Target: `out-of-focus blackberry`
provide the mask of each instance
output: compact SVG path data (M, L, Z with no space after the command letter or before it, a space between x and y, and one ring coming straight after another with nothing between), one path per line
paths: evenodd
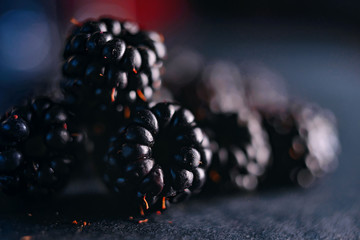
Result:
M273 153L274 162L269 174L265 185L271 186L276 185L297 184L303 187L307 187L311 185L315 179L333 170L337 165L337 158L340 148L335 121L335 119L331 112L327 111L316 106L305 104L293 104L285 108L262 109L260 112L263 117L263 124L268 133Z
M196 61L198 67L194 68L186 63L192 59L201 59L197 55L191 52L187 52L186 54L182 53L173 59L174 65L180 65L184 70L179 70L171 65L167 66L169 71L165 77L165 85L173 90L175 99L183 103L187 107L194 111L196 118L209 136L214 153L212 163L209 169L209 178L207 186L208 191L237 189L248 190L254 190L258 184L264 177L271 161L270 152L267 136L261 125L261 121L255 112L249 109L247 105L244 89L243 80L238 67L229 62L218 62L205 66L201 64L201 60ZM186 72L189 74L181 73L189 79L180 80L178 72Z
M261 181L265 178L271 163L271 151L268 142L267 135L261 125L261 121L253 114L249 114L247 118L240 119L239 115L235 113L224 113L220 114L214 114L200 123L209 137L212 144L213 156L212 163L209 169L208 180L205 189L209 192L234 190L238 189L247 191L251 191L256 189Z
M67 43L65 47L64 54L63 74L66 78L62 83L62 88L68 102L73 106L78 106L78 111L85 110L92 110L106 107L111 104L120 105L125 105L148 100L152 97L153 90L159 88L161 84L160 74L166 52L162 35L152 31L142 31L136 23L128 21L120 21L110 18L101 18L97 20L88 20L81 23L75 22L76 25L67 39Z
M128 198L138 208L140 204L140 213L155 210L164 210L169 202L179 202L186 199L193 193L199 192L206 180L206 169L210 164L212 152L209 148L209 142L207 137L194 121L194 117L190 111L176 104L166 103L159 103L150 108L145 108L132 112L124 127L120 128L118 135L111 139L111 144L105 161L104 180L111 189L121 194L124 198Z
M259 109L271 109L282 108L286 107L289 103L289 98L288 87L283 78L275 72L263 65L259 63L253 62L245 62L240 65L241 74L245 91L246 101L250 108Z
M164 84L173 92L174 98L176 101L180 102L194 113L197 120L205 119L209 114L216 113L239 113L242 115L247 114L241 112L243 111L247 112L247 106L245 100L244 87L243 89L241 75L238 68L230 62L224 62L221 61L205 66L198 64L198 70L192 69L192 78L190 82L187 78L183 80L176 78L174 80L174 74L169 71L165 76L165 80ZM174 67L170 66L170 70ZM188 68L184 66L185 70Z
M15 107L4 115L1 119L0 128L0 187L2 191L8 194L20 194L24 193L35 194L47 194L59 190L65 186L69 177L71 166L75 158L76 149L83 144L84 138L84 134L72 124L70 115L63 109L61 105L54 102L49 97L39 97L33 99L23 106Z

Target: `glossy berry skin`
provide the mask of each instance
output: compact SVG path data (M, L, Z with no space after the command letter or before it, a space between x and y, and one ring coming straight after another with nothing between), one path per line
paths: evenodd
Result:
M329 112L314 105L295 103L294 102L283 108L263 109L259 110L263 118L263 124L269 136L271 146L273 150L273 165L268 174L267 182L263 182L265 186L292 185L298 185L302 187L308 187L312 185L316 179L333 170L337 165L337 157L340 147L334 116Z
M255 113L249 113L245 119L240 119L238 114L234 113L223 113L219 114L212 114L207 119L203 120L200 124L208 135L212 144L213 156L212 163L209 169L208 180L205 188L208 193L231 191L235 190L252 191L258 188L259 184L265 179L267 171L271 165L271 150L268 141L267 135L261 125L261 122Z
M126 106L141 102L141 103L151 99L154 90L160 87L161 83L160 73L166 53L162 36L157 33L140 30L139 26L135 23L127 21L121 21L110 18L101 18L97 20L88 20L83 22L76 26L68 37L64 52L63 74L65 78L61 85L66 100L70 105L77 106L77 112L86 112L83 114L111 105L119 105Z
M207 137L194 121L194 117L190 111L172 103L160 103L150 108L145 108L132 112L130 117L115 137L112 138L109 150L105 160L104 180L111 189L141 206L142 211L163 210L168 202L178 202L186 199L192 194L200 191L206 179L206 168L210 165L212 152L209 148L209 142Z
M64 187L68 180L70 173L72 162L76 160L75 153L77 148L82 145L84 138L84 134L72 124L71 117L64 109L61 105L54 102L49 98L45 97L39 97L33 99L23 106L15 107L1 117L0 130L0 188L4 193L11 194L48 194L57 191Z

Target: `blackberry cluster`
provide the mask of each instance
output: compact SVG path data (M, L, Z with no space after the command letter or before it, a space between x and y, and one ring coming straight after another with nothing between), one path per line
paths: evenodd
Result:
M47 194L62 189L68 181L72 167L83 153L85 139L89 136L91 144L86 140L86 149L90 149L91 155L104 181L111 190L117 193L129 208L143 216L147 213L164 210L172 203L180 202L206 188L213 194L225 190L237 189L250 191L264 185L294 183L307 188L316 178L335 168L339 145L334 121L328 112L306 105L287 104L285 95L272 99L276 92L268 89L273 85L271 81L266 85L256 80L268 74L256 69L241 74L238 67L228 62L220 62L204 67L201 59L187 51L181 51L185 55L169 63L166 87L153 94L161 85L163 63L166 53L162 35L154 32L141 30L136 23L108 18L80 22L73 20L75 26L67 39L63 55L64 63L62 67L64 79L60 85L63 98L59 103L48 97L36 97L23 106L15 107L0 118L0 189L7 194ZM183 104L165 102L173 99Z
M63 65L63 74L65 78L61 84L67 106L84 124L87 128L89 137L94 146L91 152L96 162L100 161L106 152L108 140L132 108L141 105L147 106L147 101L151 99L154 91L161 86L161 73L166 51L162 35L152 31L144 31L140 29L136 22L122 21L109 18L101 18L97 20L88 20L81 23L74 21L75 26L71 33L68 37L63 56L65 61Z
M9 194L48 194L63 188L69 179L71 166L76 159L76 150L82 146L85 135L72 123L71 118L61 105L54 102L48 97L39 97L33 99L23 106L15 107L1 117L0 130L0 187L3 192Z
M334 169L337 165L337 158L340 148L334 118L331 113L324 110L316 106L303 104L301 105L293 103L286 108L271 110L262 109L260 112L263 117L263 124L269 136L271 145L273 152L274 163L269 171L266 185L269 186L289 184L295 184L304 187L310 186L316 178L320 177Z
M142 31L136 23L127 21L120 21L109 18L101 18L98 20L89 20L82 23L75 22L75 27L68 38L64 52L63 74L66 78L62 83L62 88L67 100L72 107L77 106L79 112L83 109L87 110L102 109L106 108L110 105L129 105L151 99L154 89L158 89L161 85L161 81L160 74L166 52L162 35L151 31Z
M207 190L211 192L220 191L242 190L249 191L255 190L266 177L268 169L271 165L271 151L266 134L261 125L261 121L253 114L249 114L246 119L240 119L238 114L234 113L223 113L219 114L214 114L209 118L204 120L201 125L205 130L212 142L213 160L209 170L209 179L206 185Z
M106 165L104 172L104 180L113 191L121 193L124 198L129 198L132 202L141 207L141 214L145 211L164 210L169 202L179 202L185 200L193 193L199 192L206 179L206 170L210 163L212 153L209 148L209 142L207 137L195 122L195 118L190 111L176 104L168 103L159 103L150 108L145 108L135 111L120 130L116 137L111 139L111 145L105 159Z

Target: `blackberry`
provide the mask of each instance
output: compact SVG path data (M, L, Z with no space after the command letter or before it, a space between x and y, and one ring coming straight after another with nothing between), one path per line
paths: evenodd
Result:
M206 169L210 163L212 154L209 148L209 142L207 137L194 121L194 117L190 111L176 104L168 103L159 103L154 106L134 111L116 136L112 138L109 150L105 160L104 180L110 188L122 196L141 208L141 213L165 209L167 204L171 202L175 203L185 200L193 193L199 192L206 179Z
M269 69L261 64L247 63L243 63L240 67L244 84L244 87L246 95L246 100L248 104L251 108L260 109L264 109L285 108L289 101L288 87L282 78L274 72Z
M164 83L174 91L174 98L183 103L194 112L197 119L210 138L213 152L213 159L209 171L206 189L212 192L220 190L231 190L235 189L250 190L254 190L263 179L271 162L270 157L270 150L266 133L262 128L260 120L255 111L251 111L247 105L242 78L238 68L234 64L221 61L205 66L201 62L195 53L188 52L185 54L182 53L176 56L173 62L184 68L182 75L189 79L179 79L179 74L174 74L180 71L171 65L167 67L168 71L165 79L169 81ZM188 65L190 58L196 60L197 69Z
M71 166L75 158L75 151L84 142L84 134L72 124L71 118L61 105L54 102L48 97L39 97L33 99L23 106L15 107L11 110L1 117L0 130L0 187L3 192L9 194L48 194L61 189L65 186L69 177Z
M99 108L103 108L111 104L120 105L126 105L145 101L151 98L154 90L160 87L161 83L160 74L166 52L162 36L156 32L140 30L139 26L135 23L127 21L120 21L109 18L101 18L98 20L88 20L81 23L77 23L67 40L64 52L63 74L66 78L61 85L67 100L72 106L76 105L78 111L85 110L93 110Z
M271 152L266 133L261 126L261 122L255 114L248 114L246 118L241 119L239 115L235 113L221 113L217 114L213 114L200 123L208 135L212 144L213 154L212 164L209 168L208 180L205 188L212 193L216 191L229 191L238 189L248 191L255 190L261 182L265 179L267 171L271 164Z
M313 183L315 179L320 177L334 169L337 164L337 158L340 148L334 117L331 113L314 105L293 103L285 108L262 109L260 112L263 117L263 124L268 133L273 153L274 162L272 168L270 169L266 183L267 186L282 185L290 185L295 184L304 187L308 187Z
M218 113L239 112L244 109L246 112L247 107L244 95L244 92L241 80L241 75L237 67L233 64L229 62L222 62L221 61L205 66L205 67L199 64L199 68L197 71L193 69L191 75L193 80L180 80L177 78L173 79L175 74L168 72L165 77L166 81L165 84L173 93L174 99L182 103L187 108L191 110L195 115L197 120L201 120L206 118L213 113Z

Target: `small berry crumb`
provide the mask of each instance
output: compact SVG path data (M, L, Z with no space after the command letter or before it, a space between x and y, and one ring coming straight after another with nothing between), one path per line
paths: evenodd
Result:
M148 221L148 219L143 219L145 220L139 220L138 223L140 224L149 222Z

